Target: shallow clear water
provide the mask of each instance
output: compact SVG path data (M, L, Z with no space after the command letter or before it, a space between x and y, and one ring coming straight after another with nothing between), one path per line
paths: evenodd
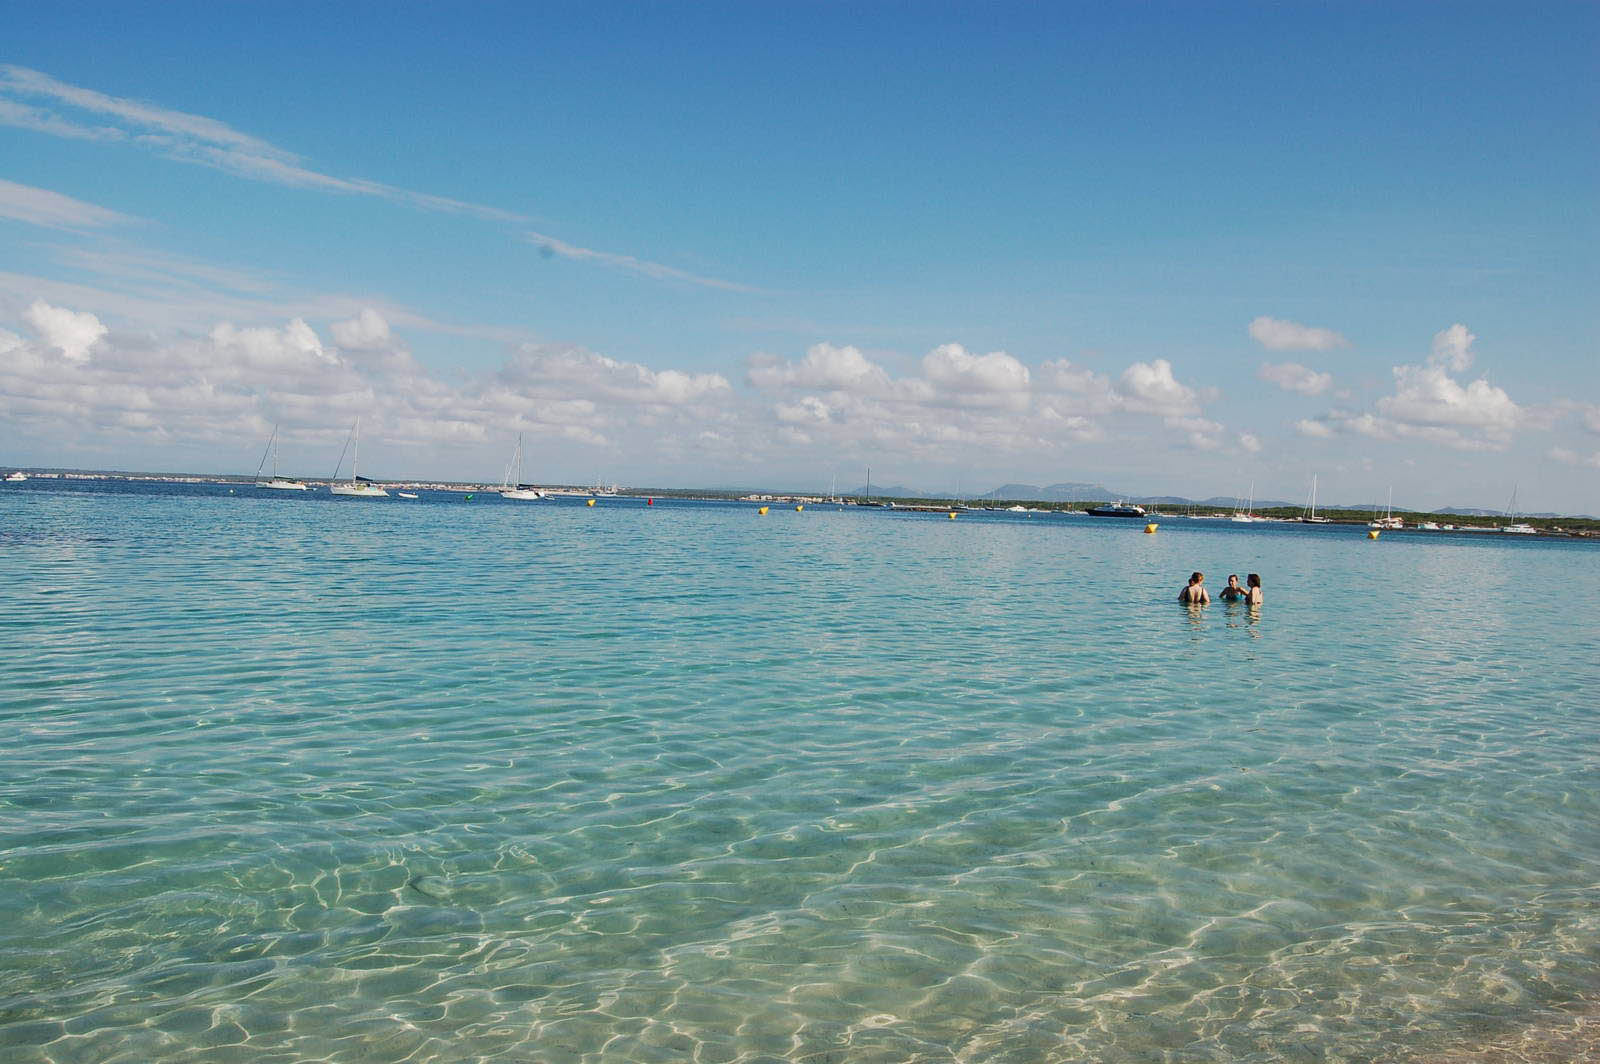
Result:
M1600 552L1585 543L1494 536L1364 538L1364 529L1167 522L1151 537L1136 523L1083 518L931 515L612 500L521 504L428 493L417 503L262 497L250 489L30 481L0 494L0 1056L9 1061L310 1060L760 1061L1407 1060L1548 1023L1600 1000L1600 668L1590 624L1600 608ZM1229 571L1263 573L1266 607L1180 608L1175 592L1197 566L1215 589Z

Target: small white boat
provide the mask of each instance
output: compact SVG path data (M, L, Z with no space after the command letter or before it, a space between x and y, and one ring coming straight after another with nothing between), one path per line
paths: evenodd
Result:
M401 499L414 500L418 499L418 495L415 493L399 491L395 494Z
M275 424L266 449L256 475L255 487L267 489L304 491L308 490L306 483L278 474L278 452L276 442L278 426ZM273 472L270 479L264 480L260 478L269 454L272 460Z
M1442 529L1438 523L1430 521L1422 522L1417 526L1419 530L1430 531L1438 531Z
M1538 529L1525 523L1514 523L1503 527L1499 530L1504 533L1521 534L1537 534Z
M351 479L347 482L338 482L338 469L342 462L343 452L329 485L330 494L337 496L363 498L381 498L388 497L388 492L373 482L358 475L357 470L359 447L359 417L353 427L351 435L347 440L347 448L353 443Z
M521 482L523 460L522 437L519 433L513 456L506 469L499 494L505 499L517 501L531 501L543 499L547 496L543 491Z
M4 479L7 482L23 482L29 479L24 472L18 470L7 474Z

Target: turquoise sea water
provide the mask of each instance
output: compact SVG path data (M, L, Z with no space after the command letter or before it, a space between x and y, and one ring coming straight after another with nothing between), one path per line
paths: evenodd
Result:
M1600 996L1600 671L1591 624L1600 609L1600 555L1591 544L1494 535L1365 539L1364 530L1168 521L1151 537L1136 523L1084 518L932 515L613 500L520 504L427 493L419 502L340 500L204 487L37 482L0 489L0 1051L6 1061L1343 1061L1441 1059L1591 1010ZM1194 567L1217 589L1229 571L1263 573L1266 606L1184 609L1173 600Z

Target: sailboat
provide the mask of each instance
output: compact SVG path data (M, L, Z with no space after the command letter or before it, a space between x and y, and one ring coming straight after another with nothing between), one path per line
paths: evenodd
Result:
M347 440L347 449L353 444L351 480L343 483L338 481L338 468L342 465L343 451L329 486L330 493L337 496L368 498L388 497L388 492L371 481L358 475L357 470L359 447L359 417L353 427L351 435Z
M545 498L544 492L522 482L522 437L519 433L513 456L506 469L500 494L504 498L510 500L537 500Z
M1249 502L1242 508L1237 508L1230 519L1235 522L1246 523L1253 523L1261 520L1250 512L1253 508L1253 480L1250 485Z
M1370 528L1392 530L1402 529L1404 525L1403 519L1394 517L1392 513L1392 499L1393 491L1391 486L1389 490L1388 502L1384 518L1376 518L1368 524Z
M20 470L15 470L5 476L4 479L7 482L23 482L29 479L27 474Z
M1316 509L1317 487L1317 477L1314 473L1307 506L1299 521L1303 523L1331 523L1330 519L1317 516Z
M258 466L255 487L269 489L303 491L309 490L304 482L280 475L278 468L278 452L276 442L278 427L275 423L261 462ZM272 460L273 471L270 479L265 480L260 479L269 454Z
M1511 523L1500 528L1500 532L1518 534L1536 534L1538 530L1533 526L1517 521L1516 505L1517 489L1515 485L1505 513Z

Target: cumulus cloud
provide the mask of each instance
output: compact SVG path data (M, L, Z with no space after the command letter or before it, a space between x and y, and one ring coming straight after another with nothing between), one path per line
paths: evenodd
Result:
M391 333L387 321L375 310L369 307L362 309L355 318L335 322L329 327L334 340L341 348L358 351L384 350L391 342Z
M1425 363L1393 366L1394 392L1377 400L1372 412L1331 411L1318 421L1301 421L1297 427L1302 434L1321 436L1334 429L1380 439L1417 439L1465 451L1499 450L1507 447L1518 428L1539 423L1502 388L1483 378L1462 383L1450 374L1471 365L1474 336L1459 322L1435 335Z
M1181 383L1175 378L1171 363L1164 359L1156 359L1149 363L1137 362L1126 368L1120 379L1121 405L1131 412L1152 414L1170 418L1192 416L1199 411L1199 397L1195 389Z
M882 395L889 391L891 385L888 373L879 365L869 359L856 347L819 343L809 347L799 363L790 363L771 355L753 355L747 364L747 376L753 386L762 390L797 388L850 392L861 395Z
M1349 346L1348 340L1340 334L1327 328L1307 326L1296 322L1264 316L1253 319L1248 328L1249 336L1268 350L1307 350L1320 351Z
M680 405L730 390L730 383L720 374L692 374L676 370L654 371L640 364L616 360L579 347L529 344L523 346L499 374L500 381L510 386L530 388L544 395L558 387L561 394L647 404Z
M1523 413L1504 390L1481 379L1462 385L1449 376L1441 365L1395 367L1396 393L1379 400L1378 411L1404 427L1439 428L1479 433L1495 442L1507 442Z
M1251 454L1255 454L1260 452L1262 448L1262 444L1260 440L1256 435L1249 433L1240 433L1237 438L1238 445L1242 451Z
M1333 427L1322 421L1309 419L1301 419L1295 423L1296 430L1302 435L1313 438L1330 438L1334 433Z
M24 313L25 319L47 346L56 350L69 362L82 362L88 360L90 348L107 334L107 329L94 314L52 306L40 300L31 304Z
M1472 345L1476 339L1463 324L1457 323L1436 334L1433 338L1430 359L1431 364L1456 372L1463 371L1470 367L1473 360Z
M1333 379L1330 374L1319 372L1293 362L1277 364L1263 363L1258 370L1258 377L1284 390L1310 396L1323 395L1332 385Z
M947 394L974 398L994 396L1025 396L1029 389L1030 374L1027 368L1010 355L999 351L975 356L959 344L944 344L924 355L922 369L927 380Z

